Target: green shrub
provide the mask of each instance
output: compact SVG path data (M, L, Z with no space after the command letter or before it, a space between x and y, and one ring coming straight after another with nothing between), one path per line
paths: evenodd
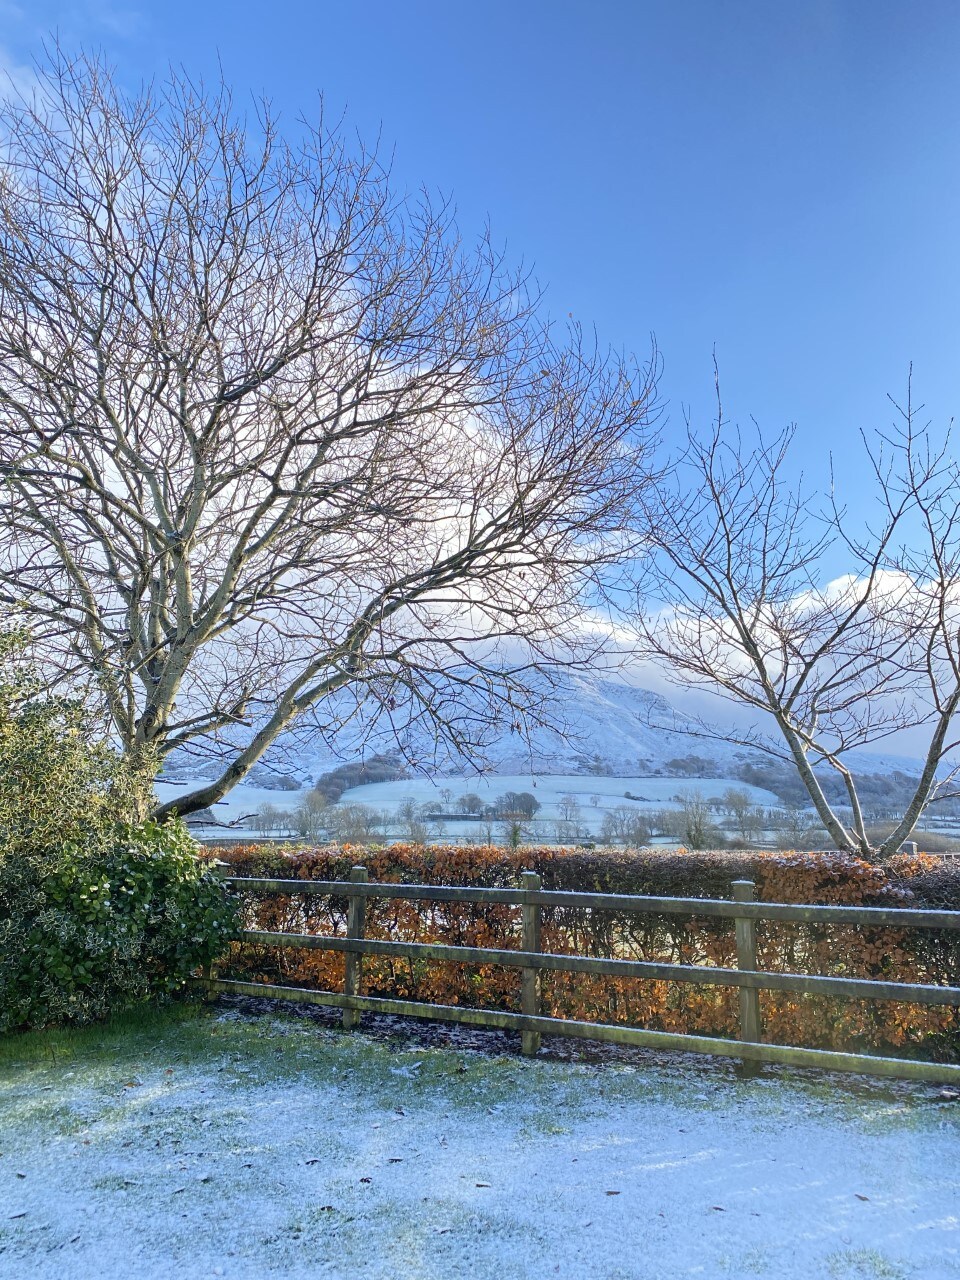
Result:
M38 855L0 858L0 1032L39 1027L55 1023L87 1023L144 1000L167 997L181 989L190 973L224 951L236 927L235 908L216 875L197 858L194 843L180 823L168 823L162 827L150 822L118 829L111 840L89 846L71 843Z
M82 697L48 690L30 658L30 636L20 628L0 625L0 1032L61 1022L86 1023L145 999L167 996L181 988L190 972L225 949L234 926L234 908L222 885L197 857L196 847L181 825L141 822L151 794L152 761L123 759L91 716Z
M30 638L24 631L0 625L0 859L53 853L67 843L110 839L119 821L134 823L145 815L152 791L153 761L145 757L136 763L114 750L102 726L94 722L82 697L48 690L29 654Z

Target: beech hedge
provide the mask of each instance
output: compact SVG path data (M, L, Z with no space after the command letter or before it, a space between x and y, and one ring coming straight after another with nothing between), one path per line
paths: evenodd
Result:
M761 901L960 910L960 867L928 856L900 857L881 867L842 854L628 850L423 846L288 848L241 845L215 852L231 875L313 880L347 879L352 865L365 865L372 880L518 888L523 870L537 871L548 889L693 898L729 898L733 880L753 879ZM945 984L960 982L960 938L955 931L769 921L757 924L760 967L774 971ZM960 1060L960 1018L954 1008L762 991L764 1038L772 1042ZM555 1016L617 1022L669 1031L736 1036L738 1003L736 988L546 972L544 979L545 1011ZM553 908L543 910L542 949L560 953L730 966L737 964L733 921L718 918ZM367 900L368 937L507 948L520 947L520 909L508 905ZM364 960L364 989L368 994L495 1008L517 1008L520 978L518 969L377 957ZM237 943L223 971L237 977L333 990L342 989L343 955ZM242 910L247 928L342 935L346 928L346 901L325 896L247 896Z

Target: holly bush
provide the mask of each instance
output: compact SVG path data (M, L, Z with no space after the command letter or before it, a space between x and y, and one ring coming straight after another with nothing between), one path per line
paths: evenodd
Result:
M150 797L151 761L124 759L89 715L82 697L49 691L28 656L29 638L23 631L0 628L0 1032L64 1022L86 1023L142 1000L168 996L182 988L191 972L225 950L234 926L234 906L214 873L197 856L197 848L182 824L157 825L142 818Z
M197 858L194 843L180 823L147 823L118 829L106 848L70 844L44 857L5 858L0 863L0 1032L59 1023L88 1023L138 1002L170 996L183 988L192 971L213 961L227 946L235 930L235 908L215 873Z

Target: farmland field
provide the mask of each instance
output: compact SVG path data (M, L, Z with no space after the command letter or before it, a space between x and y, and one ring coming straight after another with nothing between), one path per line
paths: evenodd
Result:
M561 805L565 797L572 797L579 809L578 823L585 838L598 836L605 814L624 804L639 811L677 807L675 797L696 791L706 798L717 797L732 787L749 794L755 805L770 806L779 803L774 793L731 779L695 779L671 777L616 777L585 775L494 775L489 774L404 779L355 787L343 792L340 805L361 804L395 816L406 800L444 812L454 808L459 797L472 792L489 805L506 792L530 792L540 804L531 836L552 837L554 824L562 818ZM222 821L234 821L254 812L265 802L280 810L293 811L303 798L304 791L277 791L240 783L215 810ZM455 839L478 839L483 834L477 821L444 821L443 835ZM187 784L157 783L156 791L163 801L187 791Z

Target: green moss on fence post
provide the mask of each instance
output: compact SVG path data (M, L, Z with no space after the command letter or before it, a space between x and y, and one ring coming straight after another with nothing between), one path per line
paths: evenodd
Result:
M739 1032L741 1040L758 1044L761 1039L761 1019L758 989L741 987L739 991ZM742 917L735 917L737 957L737 967L742 970L757 971L758 965L755 920ZM756 897L755 883L751 880L737 880L732 883L734 900L738 902L754 902ZM744 1059L741 1066L746 1074L756 1074L760 1068L755 1061Z
M360 996L362 969L362 956L358 953L345 953L345 968L344 993L349 996ZM354 938L363 938L365 923L365 898L359 895L349 897L347 936ZM343 1028L349 1030L357 1026L361 1018L361 1011L345 1008L343 1012ZM354 866L350 873L350 882L361 883L368 881L368 872L364 866Z
M541 1015L541 997L542 985L541 970L525 967L522 972L521 1011L525 1015L537 1017ZM522 949L527 952L539 952L541 948L541 909L537 903L525 903L522 907ZM524 1055L533 1056L538 1052L541 1042L541 1033L524 1029L521 1033L522 1051ZM521 885L524 890L532 892L541 889L541 876L531 871L524 871L521 876Z

